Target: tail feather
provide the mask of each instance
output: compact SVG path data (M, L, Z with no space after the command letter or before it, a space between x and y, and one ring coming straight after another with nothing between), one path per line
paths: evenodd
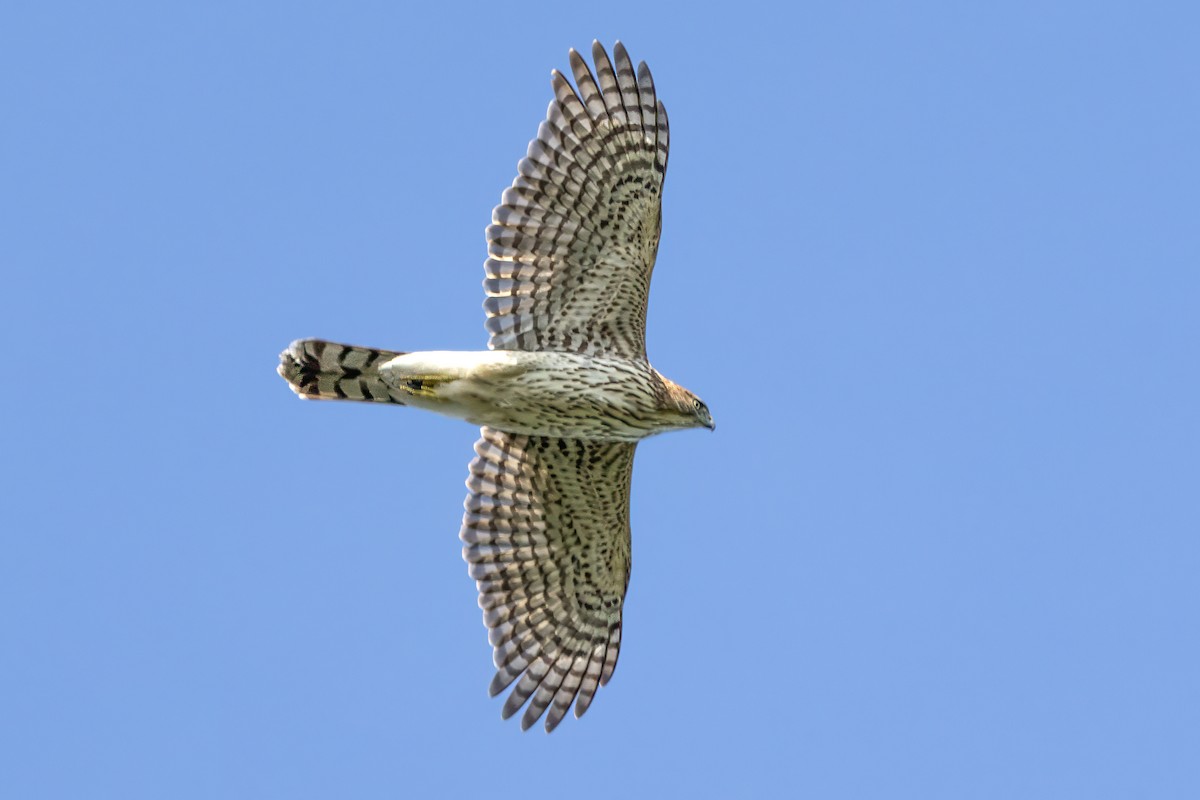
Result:
M315 339L296 340L280 356L280 364L277 371L300 397L307 399L343 399L404 404L404 393L388 386L379 375L378 368L391 359L403 354L399 352L352 346Z

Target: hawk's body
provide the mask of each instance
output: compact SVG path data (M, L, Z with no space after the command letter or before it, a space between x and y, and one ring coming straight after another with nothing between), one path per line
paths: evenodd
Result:
M410 405L512 433L613 442L633 442L672 427L676 415L662 415L662 399L683 390L657 373L646 361L556 352L492 351L428 351L402 354L388 353L366 368L342 366L359 353L365 366L371 350L315 340L303 340L284 353L283 374L306 396L372 400ZM319 382L322 375L341 384L322 393ZM382 388L373 397L372 386Z
M548 711L545 728L552 731L573 703L579 717L615 668L621 636L621 612L630 566L629 495L635 442L666 430L714 426L707 408L693 394L661 376L646 360L644 336L650 277L657 252L668 144L666 115L644 63L635 71L623 47L617 42L614 66L599 43L594 43L595 77L573 49L570 56L578 93L559 72L553 72L554 101L488 228L489 259L485 263L489 351L400 353L312 340L295 341L282 355L279 371L302 397L389 402L429 409L483 426L470 472L461 538L494 650L493 695L517 681L502 713L507 717L529 702L521 723L526 728Z

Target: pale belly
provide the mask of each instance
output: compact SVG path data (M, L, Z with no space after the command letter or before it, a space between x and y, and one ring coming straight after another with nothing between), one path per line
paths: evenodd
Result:
M595 440L633 442L662 430L661 422L656 422L655 373L646 362L547 352L491 351L430 351L401 355L379 368L385 382L408 393L407 404L512 433Z

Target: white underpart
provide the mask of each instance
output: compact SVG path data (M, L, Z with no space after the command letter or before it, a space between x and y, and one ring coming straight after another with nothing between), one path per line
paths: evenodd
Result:
M442 376L452 379L469 378L478 373L515 366L525 354L512 351L425 351L405 354L392 359L379 368L380 374L387 380L404 380L409 377Z

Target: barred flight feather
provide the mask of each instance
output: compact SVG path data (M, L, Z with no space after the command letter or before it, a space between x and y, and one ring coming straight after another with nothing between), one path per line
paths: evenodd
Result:
M668 154L668 125L665 109L657 97L650 72L643 62L635 70L623 45L614 46L615 65L597 42L593 46L596 76L576 51L570 51L571 69L578 91L557 70L551 74L555 98L518 168L518 176L503 194L487 232L490 259L485 263L489 344L492 349L557 350L644 359L645 317L651 276L658 247L662 189Z
M501 713L508 718L529 701L521 725L527 729L548 710L545 727L552 731L574 701L577 717L586 710L596 689L611 677L620 641L621 608L629 576L630 552L628 509L634 445L513 435L484 427L475 448L477 457L471 462L462 532L463 556L478 584L479 600L497 668L490 690L493 695L517 682Z

